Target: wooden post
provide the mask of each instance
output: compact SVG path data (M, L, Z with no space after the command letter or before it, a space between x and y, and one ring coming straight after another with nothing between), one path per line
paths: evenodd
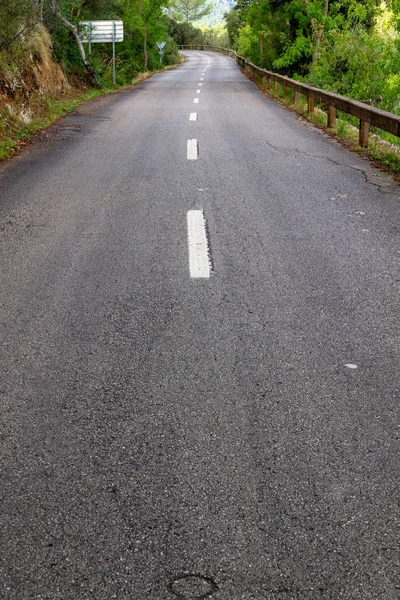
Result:
M359 145L366 148L368 147L369 135L369 123L360 119L359 134Z
M277 94L278 91L278 81L274 81L274 89Z
M313 98L309 96L308 99L308 114L313 114L314 112L314 98Z
M288 91L288 90L287 86L284 85L282 86L283 90L283 98L286 98Z
M336 126L336 108L332 106L328 106L328 121L327 123L328 127L332 128Z
M294 98L293 96L294 103L297 103L299 99L299 94L298 90L294 90Z

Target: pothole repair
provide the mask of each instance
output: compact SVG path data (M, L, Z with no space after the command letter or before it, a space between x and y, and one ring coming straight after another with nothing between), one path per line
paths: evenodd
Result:
M211 597L219 588L212 578L198 574L184 574L175 577L170 584L170 591L178 598L182 600L202 600Z

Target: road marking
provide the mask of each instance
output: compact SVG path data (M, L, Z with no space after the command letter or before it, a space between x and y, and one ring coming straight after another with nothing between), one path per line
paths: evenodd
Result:
M356 369L359 367L356 364L348 363L344 365L346 366L346 367L350 369Z
M201 76L200 81L204 81L204 78L202 77Z
M199 88L198 90L197 88L196 93L200 94L201 90Z
M199 98L194 98L193 103L199 103Z
M187 159L190 160L197 160L198 156L198 141L195 139L189 139L187 142Z
M200 83L197 85L201 86L204 84Z
M196 113L190 113L190 115L189 120L192 121L197 121L198 117L198 114Z
M189 254L189 264L190 276L193 278L209 278L211 269L210 266L209 252L207 240L205 218L202 210L190 210L187 214L188 242Z

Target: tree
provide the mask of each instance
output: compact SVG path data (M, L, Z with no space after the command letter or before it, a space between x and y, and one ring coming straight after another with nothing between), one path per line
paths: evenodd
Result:
M148 42L149 32L156 34L162 31L165 33L166 28L161 25L165 20L162 8L166 7L167 0L122 0L121 4L124 10L125 20L130 27L139 29L143 36L143 46L144 70L147 71L148 67Z
M70 31L74 38L80 54L82 62L87 72L91 84L99 87L99 81L95 70L87 59L82 41L78 31L78 27L67 18L63 12L63 3L59 3L58 0L47 0L49 10L60 22L64 27Z
M173 18L178 21L196 21L207 15L211 12L212 8L212 4L207 4L202 0L174 0L171 2L172 14Z
M196 44L201 45L206 44L203 32L199 29L195 28L191 23L183 22L179 23L171 18L168 18L168 30L169 34L175 41L177 45L187 45Z
M228 35L228 39L229 47L237 51L237 47L240 29L245 26L245 22L243 18L242 11L239 7L235 6L232 10L224 14L224 18Z
M379 9L380 0L240 0L232 13L239 10L246 27L239 28L238 47L248 50L250 59L262 66L282 71L287 74L299 73L305 75L309 72L311 65L318 61L320 48L324 38L330 31L344 30L361 26L367 30L371 29ZM258 38L258 50L254 43L254 38ZM390 0L394 2L400 2L400 0ZM231 26L235 26L232 18Z

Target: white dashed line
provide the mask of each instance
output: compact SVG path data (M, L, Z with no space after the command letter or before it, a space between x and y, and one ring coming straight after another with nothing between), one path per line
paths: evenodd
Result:
M197 160L198 158L198 141L195 139L189 139L187 142L187 159L190 160Z
M189 254L189 268L191 278L210 278L210 264L206 230L206 225L204 215L202 210L192 210L187 213L188 242Z
M203 76L201 79L200 77L200 81L204 81L204 80Z
M200 94L201 90L199 89L197 89L196 92L198 94Z
M346 366L346 367L350 369L354 369L353 370L358 368L358 366L356 364L348 363L344 365Z
M199 98L194 98L193 103L197 103L195 104L199 103Z
M201 86L204 84L200 83L197 85Z
M192 121L197 121L198 119L198 114L196 113L190 113L190 115L189 120Z

